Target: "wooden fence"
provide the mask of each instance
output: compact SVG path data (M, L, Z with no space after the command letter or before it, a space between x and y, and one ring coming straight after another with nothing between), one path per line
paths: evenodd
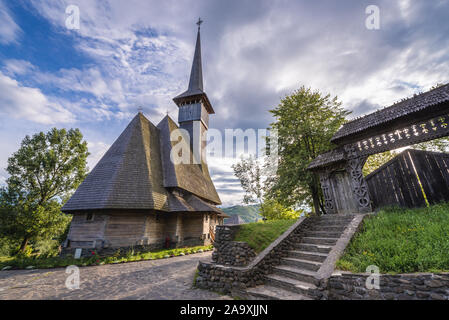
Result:
M408 149L403 152L370 174L365 178L368 185L373 208L377 208L397 205L410 208L426 206L426 201L430 204L449 201L449 154Z

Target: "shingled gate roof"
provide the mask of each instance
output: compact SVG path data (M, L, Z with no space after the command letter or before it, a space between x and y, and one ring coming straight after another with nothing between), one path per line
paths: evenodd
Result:
M206 164L200 165L192 165L186 164L174 166L170 160L170 151L173 144L169 141L170 133L178 127L168 116L162 120L158 127L155 126L139 112L90 173L62 209L63 212L68 212L82 210L109 209L151 209L163 211L209 211L221 213L213 204L221 204L220 200L210 177ZM175 187L186 190L191 193L182 200L172 192ZM214 203L209 205L208 201Z
M311 162L307 168L307 169L312 170L325 166L331 163L334 163L339 162L345 159L345 156L344 151L342 147L339 147L319 155Z
M338 144L352 136L360 133L368 129L396 120L400 118L431 107L435 105L441 104L449 101L449 84L444 85L402 101L385 108L376 111L360 118L348 122L342 126L332 138L331 141Z

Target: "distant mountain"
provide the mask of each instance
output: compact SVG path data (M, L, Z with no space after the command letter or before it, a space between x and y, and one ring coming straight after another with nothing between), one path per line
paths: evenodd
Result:
M249 205L245 206L239 205L234 206L225 208L221 208L225 213L231 216L234 215L239 215L245 223L254 222L262 218L258 213L259 211L259 205Z

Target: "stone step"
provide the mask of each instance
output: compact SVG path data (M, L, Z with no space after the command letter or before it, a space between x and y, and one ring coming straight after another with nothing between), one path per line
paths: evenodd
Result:
M326 245L307 244L303 243L298 243L300 244L296 244L295 247L297 250L309 252L323 253L326 254L330 252L332 248L332 246Z
M328 238L310 237L303 237L300 243L305 244L310 244L329 245L335 245L338 239L339 238Z
M257 299L272 300L312 300L311 298L304 295L281 288L273 286L267 285L260 285L260 286L249 288L246 291L249 296Z
M311 290L315 290L318 288L313 284L308 282L304 282L294 279L287 277L272 274L265 276L265 280L267 284L271 286L280 288L299 294L308 296Z
M325 231L334 232L343 233L343 232L347 226L345 225L341 225L343 226L317 226L309 230L312 231Z
M345 227L352 221L336 220L335 221L329 220L320 220L322 221L318 221L315 225L314 223L312 229L317 229L323 227L330 226L341 227Z
M286 265L282 265L275 266L273 269L273 274L276 275L290 278L298 280L302 282L311 283L311 284L318 285L318 281L316 272L305 270L300 269Z
M288 252L289 257L300 259L308 260L311 261L322 262L326 259L327 255L322 253L306 251L294 250L292 250Z
M311 271L318 271L321 266L321 263L312 261L294 258L289 257L287 258L282 258L281 260L281 264L290 266Z
M335 232L323 231L319 230L321 231L307 231L304 236L306 237L310 237L327 238L338 238L341 236L342 232Z
M357 216L355 215L350 215L352 214L344 215L335 215L331 214L329 215L321 215L319 218L323 220L351 220Z

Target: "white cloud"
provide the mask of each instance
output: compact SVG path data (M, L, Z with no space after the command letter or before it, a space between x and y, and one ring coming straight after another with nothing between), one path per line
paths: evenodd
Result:
M224 207L241 204L243 199L244 193L241 187L240 182L234 175L233 170L231 166L240 160L236 158L216 157L208 157L208 161L207 159L210 174L221 200Z
M355 111L355 115L363 114L381 106L386 106L417 91L422 91L439 82L449 82L448 29L447 2L414 2L403 0L397 3L379 0L381 11L381 31L368 31L364 24L366 3L317 4L313 2L282 1L282 5L270 0L260 0L257 7L250 1L136 1L108 1L74 0L69 2L80 6L81 31L70 31L65 28L64 13L68 2L61 0L31 0L37 10L52 23L58 31L75 35L77 49L89 56L94 61L91 65L49 74L34 71L36 80L56 87L68 94L87 93L93 97L81 98L69 108L83 121L98 121L104 119L129 118L141 105L151 120L157 122L167 111L176 118L177 109L170 98L186 89L194 42L194 19L200 14L206 21L202 32L205 87L217 113L211 119L211 125L217 127L264 128L273 120L267 111L279 102L279 98L302 85L310 86L323 92L338 95L344 107ZM228 162L210 163L212 175L218 179L217 188L229 191L219 195L227 204L241 198L243 193L233 192L235 184L227 182L219 182L220 178L230 179L233 175ZM13 65L9 68L17 75L25 69Z
M12 17L10 12L3 1L0 0L0 44L7 44L16 43L19 36L21 32L21 29L16 23Z
M24 60L10 59L9 59L4 61L4 66L5 70L8 75L24 75L36 69L30 62Z
M0 187L5 186L6 184L7 175L4 169L0 169Z
M98 162L103 156L109 148L111 146L101 141L93 142L95 141L88 141L88 149L90 153L90 154L87 160L88 164L89 170L92 170Z
M40 89L22 86L15 80L7 76L0 72L0 92L2 93L0 96L0 112L3 116L7 115L13 118L19 119L23 119L43 124L65 123L74 121L73 114L56 101L51 101L42 93Z

